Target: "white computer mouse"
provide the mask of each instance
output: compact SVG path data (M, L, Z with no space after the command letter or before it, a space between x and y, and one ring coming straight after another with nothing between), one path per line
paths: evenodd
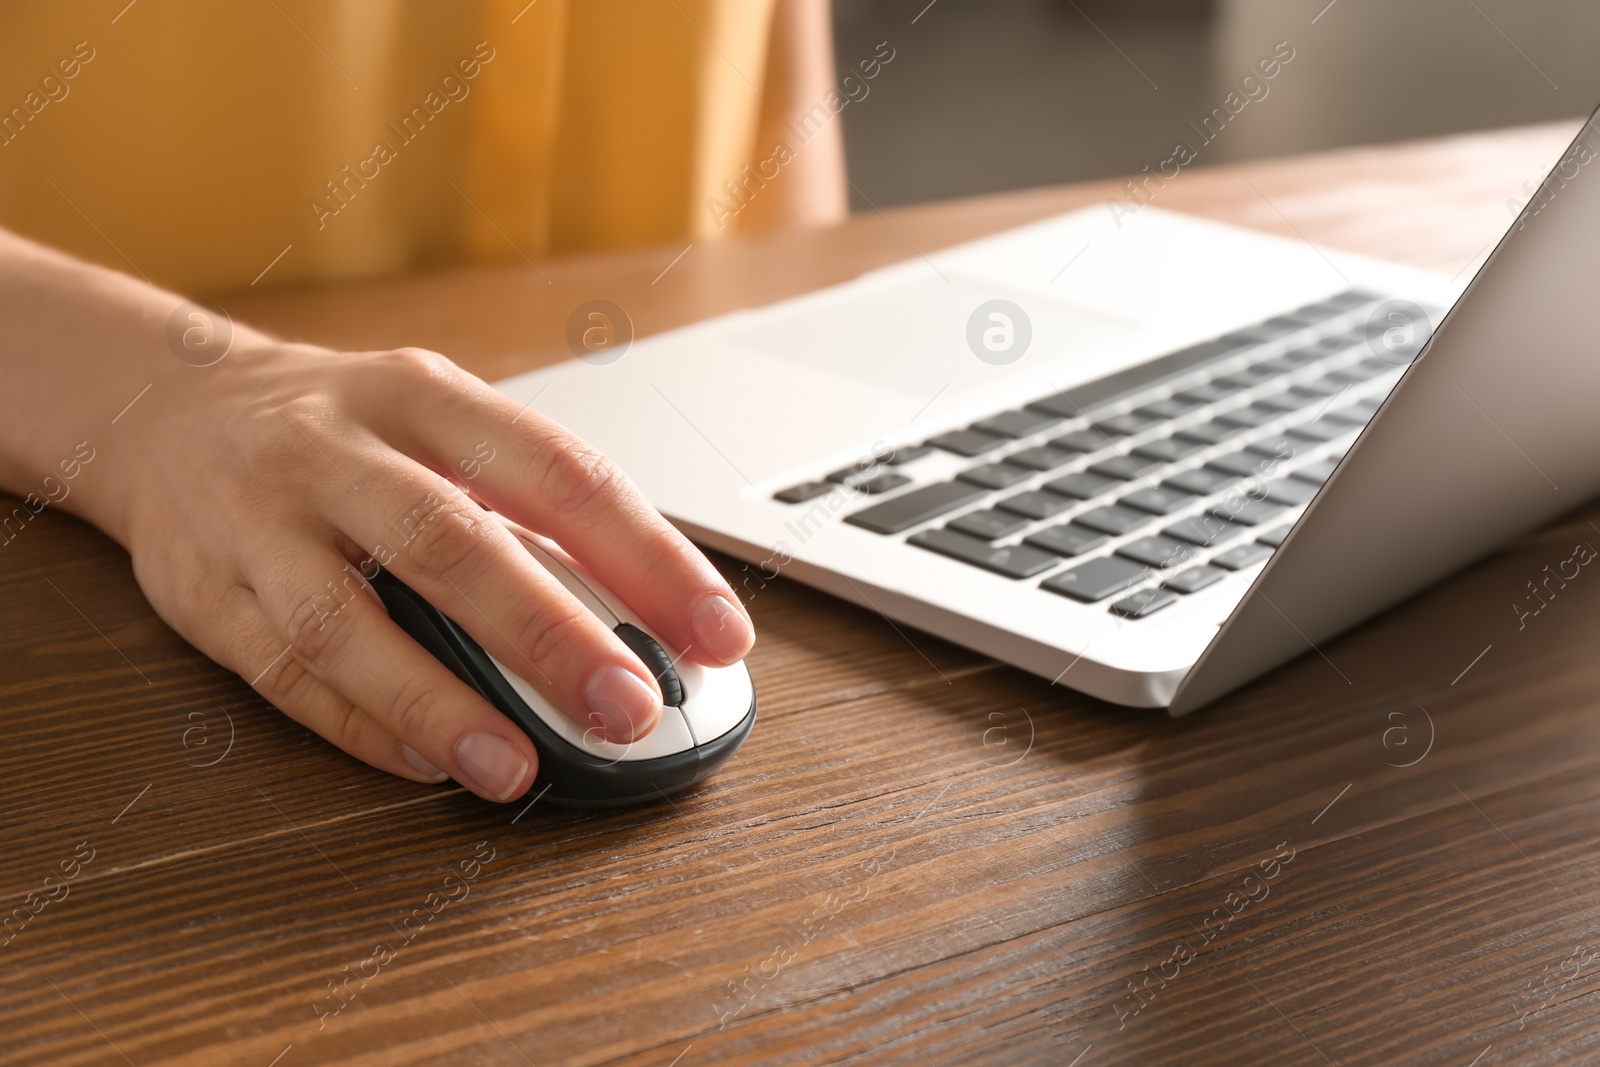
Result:
M602 739L597 729L585 729L548 702L523 677L485 652L467 632L386 570L372 581L395 623L526 732L539 752L539 771L528 795L569 807L611 807L658 800L706 778L733 754L751 731L757 713L754 685L744 662L725 667L703 667L669 651L625 604L551 541L506 522L532 556L630 648L657 680L665 698L663 716L647 736L625 746Z

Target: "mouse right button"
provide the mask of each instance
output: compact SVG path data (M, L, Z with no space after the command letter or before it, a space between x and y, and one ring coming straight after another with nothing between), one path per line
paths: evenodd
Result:
M740 725L749 714L754 702L753 682L743 661L727 667L709 668L683 661L677 668L685 695L680 708L698 743L702 746L728 733Z

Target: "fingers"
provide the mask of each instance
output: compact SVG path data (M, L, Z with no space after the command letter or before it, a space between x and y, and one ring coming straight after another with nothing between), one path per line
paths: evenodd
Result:
M527 736L392 623L374 592L355 569L329 549L307 543L298 545L266 565L257 565L244 576L257 593L262 614L287 653L255 683L269 699L295 701L296 674L303 673L332 691L435 767L486 799L505 802L523 793L533 780L538 758Z
M754 640L753 625L736 596L705 557L650 506L623 473L590 446L535 411L525 409L465 373L418 358L434 375L449 380L448 403L430 406L430 417L407 420L396 446L466 485L475 496L520 524L552 538L620 596L672 647L707 665L735 663L748 652Z
M291 652L262 615L261 604L253 591L236 585L222 596L217 611L228 623L203 628L202 652L234 671L285 714L350 755L384 772L430 784L446 781L449 776L423 758L364 711L314 677Z
M610 740L625 744L648 734L663 714L661 692L650 672L613 632L529 555L528 551L497 517L478 506L438 475L392 452L378 460L373 492L366 499L335 491L323 504L327 516L358 544L388 546L380 562L467 631L499 661L519 674L583 729L595 727Z
M386 729L372 716L315 677L292 652L275 663L253 688L290 718L311 730L350 755L386 772L426 784L435 784L448 780L449 775ZM276 636L263 625L269 644L276 642Z

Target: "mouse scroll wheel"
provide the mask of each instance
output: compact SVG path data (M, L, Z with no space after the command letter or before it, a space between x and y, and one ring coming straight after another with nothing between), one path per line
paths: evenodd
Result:
M664 648L649 634L631 623L621 623L613 631L636 655L656 679L663 695L663 703L668 706L680 707L684 699L683 686L670 657Z

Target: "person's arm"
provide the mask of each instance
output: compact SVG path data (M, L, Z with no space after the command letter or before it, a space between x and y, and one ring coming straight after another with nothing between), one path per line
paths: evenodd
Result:
M754 631L737 598L706 559L654 511L610 461L531 409L525 411L440 355L416 349L351 354L280 341L235 323L226 356L211 365L227 327L208 341L205 317L188 319L181 297L0 231L0 487L24 499L0 521L0 558L37 510L56 505L94 523L130 551L139 584L165 622L296 720L370 765L419 781L456 780L489 800L513 800L533 781L537 758L528 737L392 624L361 572L381 563L456 621L579 723L619 742L642 736L661 715L660 689L632 653L537 564L484 505L562 545L688 658L712 665L736 662L753 644Z
M771 156L777 143L785 144L793 154L777 179L738 214L741 230L766 231L784 228L833 225L844 221L849 211L841 119L820 108L827 95L842 89L834 67L831 0L778 0L773 13L766 70L752 163L763 174L762 161ZM811 129L818 113L831 115L803 141L795 132L797 128ZM849 85L864 93L858 72L850 72Z

